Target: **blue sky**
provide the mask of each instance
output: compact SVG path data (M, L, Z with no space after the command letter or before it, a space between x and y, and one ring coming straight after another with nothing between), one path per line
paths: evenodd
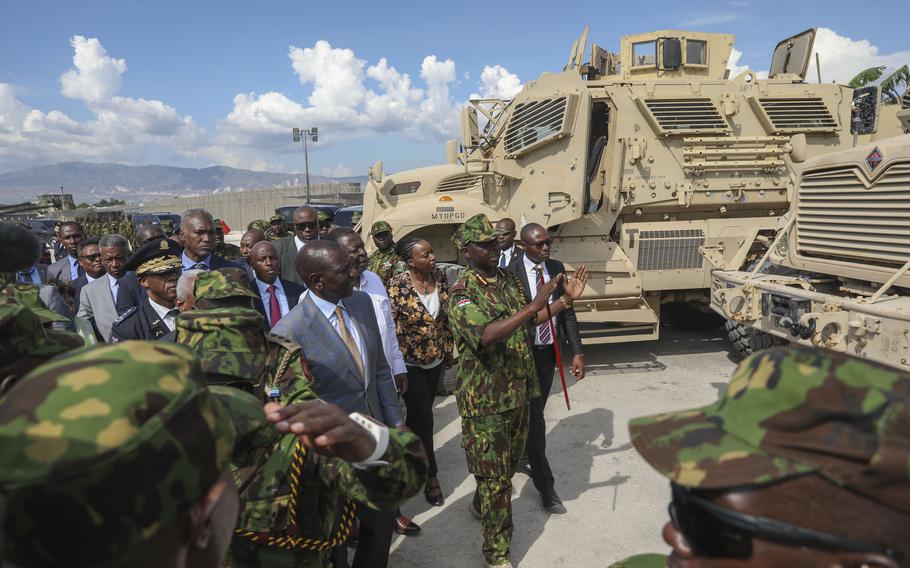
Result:
M821 45L823 78L837 80L872 64L896 65L910 62L903 3L877 1L867 14L859 11L855 2L781 2L745 0L670 2L532 2L516 3L294 2L267 0L258 2L118 1L34 2L4 2L0 8L0 172L46 163L70 160L190 166L225 165L282 171L302 171L302 149L290 141L290 126L320 126L322 140L310 150L311 173L358 175L380 157L391 172L442 161L445 138L457 137L457 110L472 93L512 95L520 83L562 68L573 40L587 23L591 26L589 40L615 51L621 35L668 28L735 33L741 57L735 64L765 70L778 40L809 27L828 28Z

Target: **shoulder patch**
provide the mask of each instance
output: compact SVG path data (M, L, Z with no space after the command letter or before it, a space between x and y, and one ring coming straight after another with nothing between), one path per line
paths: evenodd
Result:
M449 292L454 294L464 290L466 286L466 282L464 278L460 278L449 288Z
M138 307L135 306L130 308L117 318L113 323L115 325L120 323L128 317L137 311L138 311Z
M292 340L276 334L269 332L267 334L267 340L272 343L277 345L289 351L297 351L302 349L299 344Z
M472 304L474 302L469 298L462 298L456 301L458 302L456 303L457 307L464 307Z

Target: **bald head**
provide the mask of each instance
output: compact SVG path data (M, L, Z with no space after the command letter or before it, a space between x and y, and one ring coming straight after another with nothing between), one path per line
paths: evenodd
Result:
M161 238L165 238L165 235L163 231L159 226L149 223L141 224L136 232L136 243L138 247L150 241Z
M292 214L293 228L296 235L301 241L308 241L316 239L318 235L318 214L317 210L309 206L305 205L296 209Z
M250 229L243 234L241 238L239 247L241 256L248 264L250 261L251 248L257 243L265 240L265 236L262 230L256 229Z
M546 229L541 225L537 223L529 223L522 228L520 235L520 239L524 242L528 241L530 239L535 235L540 235L541 233L546 236Z
M311 291L322 299L334 303L352 294L354 280L357 273L347 251L338 244L330 241L314 241L309 243L298 252L295 265L296 270Z
M549 235L547 231L543 226L536 223L529 223L522 228L520 236L527 258L535 263L539 263L547 261L550 257L551 243Z

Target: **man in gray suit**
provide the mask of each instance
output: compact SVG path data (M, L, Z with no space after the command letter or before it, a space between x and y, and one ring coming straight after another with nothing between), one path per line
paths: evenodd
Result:
M82 226L76 221L66 221L60 224L60 240L63 245L66 255L59 259L47 268L46 283L53 284L60 282L72 282L84 273L83 269L78 265L78 246L85 237Z
M104 342L110 342L112 324L120 316L117 307L117 298L121 291L121 280L126 272L126 261L129 254L129 244L125 237L115 234L102 237L99 243L100 247L101 261L107 273L82 287L80 294L79 305L77 316L85 318L92 322L96 332Z
M297 255L296 270L308 288L297 305L284 316L272 330L274 334L292 339L300 344L313 376L316 393L325 401L339 406L347 412L359 412L367 414L391 427L404 427L404 419L391 372L382 348L380 333L369 294L353 289L356 272L347 252L336 243L325 241L312 241ZM387 563L395 514L364 508L360 509L361 528L353 568L385 567Z
M316 209L306 205L296 209L292 214L293 226L292 225L293 235L279 239L273 242L278 252L282 268L280 275L282 279L303 285L305 283L296 268L296 260L298 252L306 245L317 240L319 236L318 215Z

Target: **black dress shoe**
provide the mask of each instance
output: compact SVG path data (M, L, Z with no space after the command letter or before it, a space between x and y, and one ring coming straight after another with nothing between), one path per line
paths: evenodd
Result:
M568 511L555 491L552 489L541 494L543 508L548 512L552 514L564 514Z
M532 473L528 458L525 457L520 460L516 469L516 473L521 473L530 477L532 476Z
M437 482L435 485L425 487L425 497L428 503L434 506L440 507L446 502L440 487Z
M394 525L394 529L398 534L406 536L412 536L418 534L421 530L420 526L415 523L410 519L400 514L395 520Z

